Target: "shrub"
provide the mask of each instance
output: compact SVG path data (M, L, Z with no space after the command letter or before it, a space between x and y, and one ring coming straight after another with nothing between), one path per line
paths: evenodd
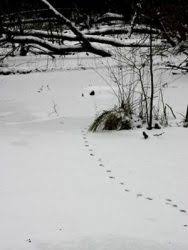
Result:
M114 109L107 111L103 111L103 113L97 117L91 125L89 129L89 131L96 132L96 131L111 130L129 130L133 128L134 127L140 127L142 126L141 119L130 114L125 112L125 110L121 108L114 108Z

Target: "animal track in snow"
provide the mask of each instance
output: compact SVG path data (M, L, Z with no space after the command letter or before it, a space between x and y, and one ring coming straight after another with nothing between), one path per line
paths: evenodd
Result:
M178 206L179 205L173 204L172 206L177 208Z
M105 166L101 163L100 162L99 166L103 167Z
M172 202L172 200L168 198L167 197L166 201L171 202Z
M171 203L167 202L164 203L167 205L171 205Z
M146 197L146 199L151 201L152 200L154 199L150 197Z
M183 209L178 210L183 213L187 213L187 211Z
M85 130L82 130L82 137L84 142L84 146L88 148L89 155L92 157L94 157L95 156L93 148L90 146L89 141L87 137L87 130L85 127ZM178 205L174 203L173 204L173 200L169 198L166 198L165 201L165 205L166 205L170 206L174 208L178 208ZM149 201L153 201L154 199L153 197L147 196L144 197L142 193L137 193L136 196L137 198L142 197ZM97 160L98 164L96 164L100 167L105 167L101 158L98 158ZM116 179L116 177L112 175L109 175L108 178L114 180ZM179 209L179 212L183 213L187 213L188 212L184 209ZM112 172L110 169L107 169L105 172L109 174ZM122 186L126 184L123 181L119 182L120 183L118 184ZM128 188L124 189L125 192L130 192L132 191ZM188 227L188 224L184 224L183 227Z
M124 191L129 192L131 191L128 189L124 189Z

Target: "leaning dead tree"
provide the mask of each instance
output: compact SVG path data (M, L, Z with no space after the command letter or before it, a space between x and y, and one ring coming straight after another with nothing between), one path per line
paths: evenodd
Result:
M60 23L65 24L75 35L78 39L83 49L94 54L96 54L102 56L110 56L110 53L104 50L105 49L101 49L97 47L96 47L89 42L87 38L86 39L83 33L79 31L79 30L70 20L65 17L58 11L46 0L41 0L49 9L49 10L55 14Z
M6 29L2 24L0 32L1 35L0 44L8 42L11 43L28 44L36 44L56 54L64 54L72 52L81 52L85 51L88 52L104 57L111 56L110 52L97 46L92 44L78 28L67 18L58 11L46 0L40 0L48 7L49 11L53 13L59 23L63 25L66 25L75 36L79 42L79 45L70 46L62 45L55 45L52 43L42 38L40 38L34 35L26 35L22 28L22 30L20 30L19 35L14 35L11 29ZM20 23L21 25L21 20Z

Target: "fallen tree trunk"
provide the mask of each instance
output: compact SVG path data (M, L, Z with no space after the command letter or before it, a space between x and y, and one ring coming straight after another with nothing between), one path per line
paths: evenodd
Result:
M125 34L129 34L130 30L128 27L110 27L108 28L94 29L87 31L84 32L84 34L89 35L110 35ZM152 29L150 32L150 29L146 27L134 27L132 31L132 33L139 34L150 34L152 32L154 34L160 34L160 31L156 29Z
M118 39L116 39L109 37L105 37L90 35L85 35L85 38L90 42L109 45L116 47L149 47L149 41L146 41L142 43L141 44L139 39L135 40L126 40L122 41ZM45 31L35 30L26 30L21 36L21 37L28 36L37 37L42 39L46 38L47 39L57 39L64 42L65 41L78 41L78 40L77 36L69 34L61 34L56 32L52 32L50 33ZM14 39L13 37L16 36L20 36L20 32L18 31L7 31L6 33ZM156 41L158 42L154 42L153 45L155 47L164 47L164 43L161 43L161 41Z
M102 17L98 18L97 23L112 21L116 20L117 21L121 21L125 20L124 16L121 14L113 13L107 12L109 13L104 14Z
M88 52L104 57L110 57L111 53L105 49L104 48L100 48L90 43L90 42L80 30L68 19L63 15L56 9L46 0L41 0L55 16L58 22L64 26L65 25L72 31L79 42L81 44L71 46L59 45L52 43L51 43L45 39L39 37L26 35L27 36L23 35L24 32L22 28L21 37L20 35L14 36L12 31L8 31L3 27L1 25L1 32L2 38L0 38L0 43L7 42L14 44L14 43L18 43L22 45L25 44L33 44L38 45L54 53L55 54L59 54L59 55L68 53L73 52Z
M53 43L39 37L33 36L27 36L21 35L19 36L5 36L0 39L0 43L9 43L30 44L38 45L54 53L54 54L63 55L70 53L81 52L88 52L104 57L108 57L112 55L112 54L104 49L98 47L93 45L90 47L82 46L82 44L76 45L61 45Z
M67 46L63 45L59 45L53 44L43 39L37 37L31 36L15 36L11 37L7 36L8 37L1 38L0 42L6 42L24 44L36 44L54 53L55 54L64 54L72 52L87 52L88 50L84 47L80 45ZM99 53L97 54L100 54L100 50Z
M51 22L56 23L58 22L57 18L34 18L36 19L31 18L29 19L22 19L21 22L23 25L28 24L43 23L47 22L47 23ZM13 27L17 25L20 25L20 21L14 20L16 21L6 21L1 24L5 27Z

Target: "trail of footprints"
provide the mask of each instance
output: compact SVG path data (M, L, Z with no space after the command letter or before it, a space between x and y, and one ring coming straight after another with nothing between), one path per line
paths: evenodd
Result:
M84 142L84 146L88 149L89 156L93 157L95 156L94 151L90 144L89 143L87 135L88 128L85 128L81 130L82 136ZM166 198L163 202L164 204L173 208L179 209L178 210L179 212L183 214L187 214L188 213L187 210L180 208L179 205L174 202L173 201L172 199L168 198ZM106 167L103 163L102 159L100 158L98 158L97 161L97 166L104 168L107 175L109 179L113 180L118 179L112 174L112 170L108 169L106 169ZM145 196L145 195L141 193L137 193L136 196L138 198L142 198L146 200L151 201L155 200L154 198L149 196ZM124 187L124 191L128 193L131 193L131 190L126 186L125 182L118 182L118 184ZM188 224L185 224L182 226L188 228Z

